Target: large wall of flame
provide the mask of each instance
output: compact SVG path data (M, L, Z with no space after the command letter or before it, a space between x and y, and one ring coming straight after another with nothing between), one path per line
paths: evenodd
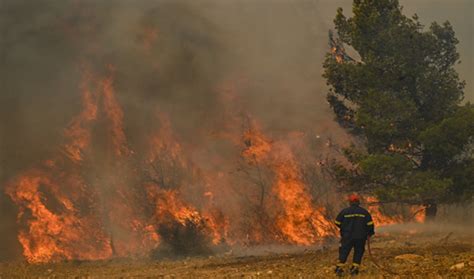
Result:
M222 121L229 108L236 110L243 109L260 120L265 131L276 139L293 131L311 131L344 142L344 134L333 121L325 100L325 86L321 76L321 63L327 48L327 33L337 6L344 6L347 12L351 1L302 0L298 1L221 1L217 0L105 1L79 0L54 1L3 0L0 9L0 188L21 171L47 158L61 143L64 129L81 109L81 68L85 62L105 72L109 63L114 65L116 94L125 114L124 125L129 143L137 151L145 151L148 137L157 127L156 111L168 113L173 128L183 142L194 150L192 159L211 171L218 166L224 170L234 162L212 161L207 155L232 153L228 147L215 144L211 135L217 134L229 124ZM2 189L0 196L0 259L20 254L16 239L15 208ZM430 19L443 20L458 11L472 11L472 2L459 0L452 5L449 14L439 14L446 8L440 3L427 6L426 1L405 1L406 8ZM472 76L472 24L456 18L453 24L460 35L462 55L467 57L460 73L466 78ZM239 97L223 105L221 89L227 82L236 87ZM473 99L468 90L467 99Z

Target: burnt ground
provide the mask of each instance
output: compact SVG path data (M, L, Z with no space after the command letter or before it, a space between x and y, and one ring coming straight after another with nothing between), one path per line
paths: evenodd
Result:
M280 249L271 248L261 249L258 256L253 255L241 255L242 251L238 252L229 251L220 255L180 259L142 260L118 259L106 261L86 262L77 261L57 263L32 265L21 262L0 263L0 278L167 278L334 278L333 270L337 253L337 243L333 243L324 248L315 248L295 250L290 253L285 253ZM384 270L377 268L366 253L362 269L359 278L474 278L474 235L471 230L455 230L431 231L417 232L412 229L402 228L397 230L386 230L378 233L377 237L372 240L372 248L375 259Z

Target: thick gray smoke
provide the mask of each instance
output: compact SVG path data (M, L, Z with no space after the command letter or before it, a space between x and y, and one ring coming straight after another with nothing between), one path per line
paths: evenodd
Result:
M17 173L47 158L61 142L63 130L80 109L80 96L81 68L84 64L91 65L95 72L105 72L109 64L115 69L114 83L118 99L124 111L125 130L131 147L139 151L148 135L157 127L156 111L169 114L173 128L182 140L196 149L216 149L208 139L210 134L223 128L221 117L232 104L223 107L219 90L226 83L237 84L239 97L236 105L263 122L262 126L274 137L293 131L310 131L330 137L343 137L333 120L325 101L325 84L321 77L322 69L321 64L327 48L327 30L332 27L331 21L338 6L344 6L346 11L350 10L350 1L286 0L239 1L227 0L143 0L139 1L119 0L102 1L84 0L1 0L0 8L0 188ZM18 248L10 245L16 241L15 208L1 190L0 198L0 258L18 254ZM472 67L463 70L472 73Z

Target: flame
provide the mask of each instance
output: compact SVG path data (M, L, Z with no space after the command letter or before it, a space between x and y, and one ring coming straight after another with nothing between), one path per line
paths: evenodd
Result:
M323 210L314 208L311 198L305 186L301 180L297 170L295 162L291 158L287 158L288 160L280 163L275 167L276 177L276 182L273 189L283 208L283 213L277 219L278 226L284 235L293 243L304 245L310 245L321 239L322 237L330 235L334 230L330 221L325 218Z
M83 107L81 111L64 131L64 143L60 149L61 152L37 166L21 174L7 185L7 192L19 208L18 220L21 225L18 238L23 248L23 253L28 262L45 262L68 259L95 260L117 256L144 255L150 248L156 246L157 236L150 232L150 226L141 218L140 209L133 203L134 189L121 182L122 177L114 178L108 173L120 172L123 164L112 164L100 177L100 184L87 182L81 173L85 156L90 154L93 127L99 118L99 110L103 111L114 150L113 156L107 159L110 162L119 160L130 153L123 128L123 112L116 99L111 76L100 79L94 78L89 70L84 70L81 86ZM93 156L86 159L94 161Z
M229 219L219 210L213 208L203 212L203 219L205 220L206 224L210 231L211 235L211 240L214 245L221 243L235 244L235 241L231 239L229 234L230 224Z
M84 71L83 76L83 80L81 84L83 109L64 132L65 137L70 140L64 146L64 150L67 156L72 160L76 162L81 161L83 157L82 153L90 143L91 137L90 125L97 117L97 96L96 92L91 92L88 87L91 77L89 72Z
M368 196L364 198L368 204L368 210L370 213L376 226L382 226L396 224L404 222L402 217L397 215L395 216L387 216L382 213L379 206L379 201L376 197Z
M150 201L155 205L153 217L153 222L155 229L162 225L166 225L166 223L175 221L179 223L183 226L186 226L191 223L197 227L201 227L203 232L207 233L213 244L218 244L223 241L226 241L226 237L228 234L228 219L223 216L221 211L214 209L214 210L201 213L194 207L184 202L178 190L166 190L162 189L157 185L151 184L146 186L148 199Z
M334 46L330 50L333 55L335 58L337 63L342 63L344 60L343 56L341 52L342 51L338 49L338 48Z
M243 156L251 161L255 161L259 162L263 160L268 155L271 150L271 144L269 140L257 129L249 129L244 132L243 139L244 144L245 143L246 147L242 153Z
M426 207L422 205L418 206L411 206L410 208L410 212L412 215L412 219L417 223L423 223L425 222L426 214Z
M160 128L156 134L151 137L150 145L150 149L147 161L149 165L159 164L160 167L159 180L162 185L152 184L147 187L148 198L156 205L154 219L154 223L158 226L165 220L170 219L174 220L185 226L189 222L195 225L203 226L211 236L212 241L215 245L225 240L228 233L229 222L219 209L212 207L214 195L209 189L209 178L203 176L203 172L197 168L194 163L187 159L177 137L172 131L170 119L165 113L158 113L158 119L160 124ZM185 177L177 178L171 172L176 171L176 168L183 170L190 176L191 182L195 182L200 181L206 185L207 191L202 195L207 198L204 204L204 209L200 211L184 201L179 192L179 188L185 180ZM165 173L165 163L175 168ZM163 190L168 186L173 185L175 189ZM170 181L174 179L178 181Z
M102 229L103 225L101 221L91 213L85 213L76 205L82 202L83 206L91 206L96 196L85 195L88 186L79 174L79 165L90 143L91 136L90 123L97 118L97 110L96 93L89 90L88 85L91 76L85 71L83 83L81 85L82 93L83 109L64 132L65 138L65 143L60 150L65 151L44 162L39 166L21 174L7 185L7 193L19 207L18 220L23 225L20 229L18 238L23 248L23 253L28 262L47 262L52 260L71 259L103 259L111 256L110 242ZM65 167L69 167L69 173L62 172Z
M397 214L392 216L388 216L382 213L379 205L379 201L376 197L369 196L364 199L369 204L368 209L371 214L375 224L379 226L398 224L406 222L424 223L425 219L425 206L421 205L417 206L418 205L408 206L408 215Z
M231 245L236 244L286 243L300 245L311 245L336 232L335 227L324 209L317 206L308 187L302 177L300 166L289 143L301 138L303 133L290 133L287 138L273 140L266 136L255 120L247 118L249 129L242 132L231 131L228 135L237 137L230 143L238 143L241 161L258 171L262 191L256 194L251 185L236 185L246 189L240 193L248 203L234 206L251 213L251 217L231 215L222 209L228 205L223 203L229 192L235 193L229 184L234 183L227 172L204 169L193 161L193 149L181 142L173 130L171 121L164 112L157 115L159 126L148 138L149 147L136 153L128 143L124 122L125 116L114 86L114 66L108 66L108 74L94 74L90 67L85 68L80 86L82 105L81 109L64 131L64 142L50 158L32 168L21 173L7 184L7 193L18 206L19 240L23 248L23 254L29 262L48 262L72 259L87 260L109 259L115 257L144 257L168 240L162 229L177 226L195 229L213 245L224 243ZM194 196L190 197L187 187L192 187ZM233 121L227 127L238 127Z
M147 223L144 217L144 209L140 205L141 201L133 199L137 194L137 190L131 186L137 182L129 178L126 175L122 176L116 174L126 174L129 167L128 158L134 152L129 149L123 123L124 113L115 95L115 91L113 85L113 73L115 68L109 64L110 75L98 81L101 92L104 116L107 124L109 134L113 149L113 155L108 154L107 163L112 169L105 171L103 179L107 185L105 187L111 191L103 194L108 196L105 204L108 211L109 228L114 256L124 257L129 256L143 256L158 245L156 233L150 232L150 224Z
M275 180L271 187L276 201L276 206L272 205L267 208L268 211L273 211L277 208L281 208L281 212L272 214L275 216L276 228L284 242L288 242L300 245L308 245L313 244L324 237L335 233L335 226L325 216L324 210L315 208L310 194L306 186L301 179L298 168L290 148L283 142L271 143L254 124L252 129L245 130L243 138L245 144L245 148L242 154L244 158L251 159L250 164L260 164L269 168L274 172ZM258 233L254 237L258 239L263 236Z
M171 127L171 123L169 118L166 114L162 113L157 114L158 121L160 124L160 128L155 134L151 136L150 145L150 149L148 157L148 162L152 163L157 160L158 160L163 156L169 156L171 160L178 162L182 167L186 167L186 163L184 157L182 153L182 148L179 142L173 132Z
M155 185L147 185L147 191L149 199L154 200L155 208L154 217L157 224L167 217L171 216L175 220L182 224L182 225L186 225L186 222L190 221L197 224L201 222L202 218L199 213L196 209L190 206L185 204L179 196L179 192L172 190L164 190L160 189Z
M112 75L108 77L101 80L100 84L102 92L103 104L105 114L110 123L109 128L112 137L112 141L114 146L114 151L117 156L128 155L130 151L127 146L127 140L125 134L123 130L123 112L115 96L113 84L113 79ZM112 73L114 70L113 66L108 66Z
M77 258L91 260L105 259L111 255L110 246L105 236L101 231L96 229L100 224L98 220L79 216L78 210L73 205L72 200L59 191L59 186L53 180L37 170L34 170L18 179L15 191L9 193L14 201L21 205L21 210L18 216L22 220L26 219L27 227L21 230L18 237L20 242L24 249L24 256L30 262L47 262L52 260L73 259ZM38 191L41 186L55 192L56 210L51 209L53 200ZM26 217L31 214L31 218Z

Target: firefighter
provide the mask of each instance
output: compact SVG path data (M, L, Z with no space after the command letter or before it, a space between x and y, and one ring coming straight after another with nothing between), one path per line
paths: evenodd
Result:
M341 237L339 252L339 262L336 267L335 271L338 276L342 276L344 272L343 267L349 255L350 251L354 248L353 260L350 270L350 275L357 275L359 272L359 268L364 253L366 240L374 234L374 224L370 213L365 209L359 206L360 204L360 197L356 194L350 194L348 200L351 205L341 211L336 218L335 223L339 228Z

